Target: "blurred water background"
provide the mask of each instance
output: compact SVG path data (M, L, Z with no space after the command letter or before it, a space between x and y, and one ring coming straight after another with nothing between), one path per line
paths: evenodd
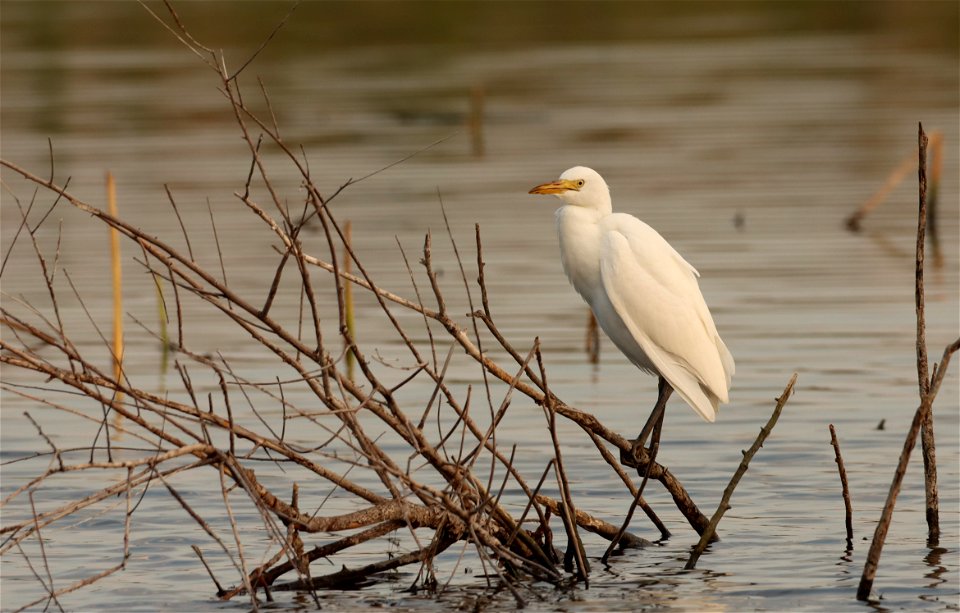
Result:
M632 437L656 398L656 381L640 374L606 341L597 367L582 350L586 309L562 276L553 225L554 202L525 192L578 163L596 168L611 185L615 208L639 216L660 231L701 272L704 293L737 364L733 392L716 425L704 424L677 399L668 410L660 456L708 514L792 372L800 372L798 391L743 481L720 528L723 537L690 573L681 570L695 536L658 487L647 492L676 536L659 546L595 566L590 590L544 591L531 608L570 610L825 610L960 609L960 392L954 363L935 406L943 535L938 548L927 545L919 453L913 457L876 580L882 600L868 608L853 599L868 545L917 401L913 291L917 189L911 173L854 235L842 223L916 147L917 122L943 134L943 178L938 190L942 265L927 265L927 325L931 359L958 335L958 72L958 6L956 2L812 3L525 3L310 2L302 4L240 79L251 105L264 110L255 77L262 78L286 141L303 145L318 183L329 191L445 138L443 142L346 190L335 202L339 218L352 220L355 248L382 286L411 295L396 241L415 254L428 228L441 237L440 196L462 249L472 250L473 223L481 224L493 312L504 333L526 348L539 335L557 395ZM207 205L215 215L227 273L236 290L260 291L276 265L271 238L234 196L246 179L250 158L214 74L135 3L6 2L0 15L2 157L44 176L50 171L48 137L53 145L56 178L89 203L103 203L105 170L116 175L122 216L176 243L180 234L163 186L175 195L199 261L216 262ZM246 609L249 602L219 603L189 544L209 544L164 492L152 492L134 521L133 555L126 571L62 599L74 610ZM290 9L288 3L196 3L176 5L194 36L240 67ZM105 228L62 205L61 260L100 325L109 329L110 282ZM73 528L45 532L47 554L59 586L116 563L120 555L118 523L93 518ZM630 501L588 441L568 425L561 429L575 497L583 509L618 523ZM46 448L23 411L27 410L62 447L89 446L92 435L37 404L3 391L1 456L5 463ZM406 569L394 583L320 595L327 608L451 608L475 602L485 582L463 573L440 600L397 591L414 578ZM551 447L540 409L518 402L503 425L500 444L518 443L518 466L540 471ZM193 350L221 352L264 381L281 375L245 355L247 339L225 322L199 312L190 324ZM43 306L47 294L28 242L20 239L3 274L3 307L18 297ZM3 610L15 609L44 593L22 557L10 552L0 562ZM128 320L127 373L167 386L158 347L148 334ZM155 320L156 298L127 245L125 310L145 321ZM390 356L403 351L373 301L357 304L360 340ZM827 424L837 426L853 495L855 542L846 551L840 491ZM21 219L12 194L28 202L33 189L4 170L0 236L5 254ZM100 342L76 300L64 299L64 319L79 345L95 350ZM62 478L34 495L41 510L82 494L88 484ZM43 470L46 459L2 465L4 496ZM202 480L188 476L178 483L210 517L223 513L218 494L204 504ZM449 245L434 239L452 301L463 302ZM465 359L451 366L452 380L478 384L480 371ZM57 224L48 222L37 238L47 253L56 248ZM30 515L23 503L3 510L4 524ZM273 179L295 194L297 177L280 169ZM302 597L286 596L277 608L310 606ZM652 539L655 531L638 516L633 531ZM3 369L5 384L30 382L23 374ZM497 594L491 606L513 607L510 594ZM480 143L469 123L481 105ZM598 558L606 544L590 540L587 553ZM320 232L306 242L322 250ZM263 529L251 514L249 530Z

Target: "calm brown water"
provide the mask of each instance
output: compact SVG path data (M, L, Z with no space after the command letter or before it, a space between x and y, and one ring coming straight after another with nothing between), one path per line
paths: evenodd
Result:
M590 590L541 591L528 601L537 610L854 610L868 608L853 599L868 545L917 401L914 354L913 257L917 190L913 176L893 191L857 236L844 231L843 221L915 147L917 122L945 134L940 220L944 266L927 270L927 335L932 357L958 335L958 143L960 139L957 5L949 4L767 4L305 4L243 76L250 100L262 75L286 140L304 145L320 185L331 190L445 138L445 142L349 189L336 201L339 218L352 220L355 245L373 276L385 287L411 294L394 237L413 255L429 229L442 238L438 191L462 249L472 252L473 223L481 224L493 310L503 331L521 347L541 337L556 393L573 405L597 413L612 429L633 435L656 397L655 380L641 375L605 341L599 368L589 365L582 349L585 308L562 276L553 226L553 203L525 192L577 163L598 169L611 185L616 209L637 215L659 230L702 273L701 287L738 365L730 404L710 426L679 402L670 404L661 455L705 511L713 510L727 481L793 371L800 372L797 392L739 488L721 527L724 539L703 556L696 572L681 571L694 536L660 490L649 496L676 536L655 548L618 557L606 569L595 563ZM5 2L2 15L2 157L42 175L49 173L47 137L54 143L57 179L87 201L103 202L103 172L116 174L122 214L176 243L180 234L162 185L175 193L199 260L217 267L206 202L215 214L229 280L241 291L260 292L276 266L270 238L232 195L244 185L249 161L212 73L134 4L85 5ZM936 406L944 537L938 550L926 546L919 458L912 462L876 580L881 609L960 609L960 407L957 369L952 367ZM61 600L71 610L246 609L244 602L219 604L189 545L210 543L164 492L152 490L135 517L133 555L127 571ZM181 7L195 34L239 66L287 11L283 5L214 3ZM118 562L121 549L115 515L93 516L43 534L58 587ZM105 228L62 206L62 262L101 326L109 327L108 255ZM414 580L406 570L393 583L321 595L327 609L469 607L485 586L475 560L438 602L397 591ZM1 457L5 462L46 448L22 413L28 410L64 448L90 445L90 426L3 392ZM560 429L577 503L585 510L617 522L630 502L586 439L568 425ZM189 334L193 349L226 354L253 380L287 375L264 366L243 337L207 312L196 312ZM551 448L540 409L517 401L499 434L501 444L518 443L518 466L538 475ZM4 309L19 296L43 306L46 296L28 242L19 242L2 279ZM160 373L160 351L130 319L126 360L128 374L161 388L176 385L174 375ZM44 593L21 556L12 552L1 559L3 609L15 609ZM359 303L359 337L389 360L404 351L374 304ZM845 552L842 504L827 424L837 425L854 502L855 549ZM125 309L145 322L155 319L154 291L127 251ZM473 88L484 90L484 157L474 157L466 123ZM97 485L61 479L34 494L39 510L51 508ZM64 319L81 346L102 351L76 300L64 299ZM176 483L209 519L223 516L219 495L206 498L199 473ZM454 306L466 310L450 247L438 237L436 254ZM7 494L46 468L43 460L2 465L2 491ZM1 249L5 254L20 217L7 189L0 195ZM472 363L454 360L450 376L464 387L481 379ZM33 189L4 171L4 185L26 203ZM28 500L3 509L4 524L30 515ZM42 248L53 251L57 232L53 222L37 235ZM297 178L279 172L274 177L294 199ZM426 400L433 388L422 383L408 390L413 402ZM287 594L277 608L309 607L309 601ZM5 368L4 383L39 383ZM250 535L263 528L253 513L241 517ZM440 560L440 571L454 569L458 549ZM653 528L637 518L633 531L653 539ZM356 555L357 565L380 559L373 549ZM233 576L225 560L212 560L222 579ZM497 609L515 606L508 594L493 596ZM593 540L587 553L599 558L606 544Z

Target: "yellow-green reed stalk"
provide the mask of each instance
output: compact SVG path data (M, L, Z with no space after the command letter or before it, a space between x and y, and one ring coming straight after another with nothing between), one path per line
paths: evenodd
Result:
M345 318L346 325L350 338L354 339L355 335L354 312L353 302L352 285L348 280L344 284L344 296ZM349 252L351 243L352 229L351 222L347 220L344 227L344 234L345 242L343 251L344 271L349 274L351 271L351 257ZM347 375L349 379L353 381L354 373L355 361L353 353L347 349L346 356Z
M119 232L112 226L109 230L110 236L110 244L113 298L113 375L115 381L120 382L123 374L122 363L124 349L122 316L123 312L122 301L122 274ZM114 176L108 171L106 175L106 180L108 211L114 218L118 217ZM117 392L115 400L119 403L122 399L122 392Z

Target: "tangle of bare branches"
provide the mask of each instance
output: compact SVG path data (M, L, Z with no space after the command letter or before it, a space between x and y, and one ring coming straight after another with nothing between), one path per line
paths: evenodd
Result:
M598 455L664 535L668 533L610 448L630 454L633 443L604 426L597 418L566 403L549 388L539 343L509 341L498 328L489 307L480 230L476 228L477 279L468 278L456 241L446 225L472 312L459 317L451 313L434 260L431 234L427 233L415 272L402 253L415 296L380 286L353 248L348 232L329 205L342 191L364 179L349 180L325 196L313 181L305 154L282 139L268 98L268 117L262 117L245 103L238 78L250 61L231 73L222 54L197 43L170 5L164 26L212 70L251 157L244 187L233 195L276 242L276 270L261 294L227 283L227 265L216 234L217 262L209 268L195 257L190 234L169 188L165 195L177 216L186 250L86 201L61 184L4 159L0 165L50 196L53 206L71 206L118 233L139 254L136 261L161 290L164 315L176 320L176 339L150 331L175 353L179 389L157 390L121 370L105 369L72 339L59 311L63 282L55 277L57 256L44 253L33 236L50 212L31 225L34 202L20 211L47 289L47 305L5 300L0 320L7 333L0 342L0 364L33 375L39 389L4 381L3 391L25 397L44 409L80 417L97 433L88 449L59 449L36 421L38 433L50 449L47 469L2 500L5 507L47 486L58 475L117 472L122 478L84 497L3 524L0 556L16 550L52 525L89 509L106 509L117 496L125 498L121 562L67 587L55 587L52 577L35 572L47 595L27 608L97 581L122 568L130 554L130 519L149 487L165 490L229 561L238 576L225 586L215 575L200 547L194 549L223 600L246 594L254 608L275 589L315 590L351 585L403 565L419 565L422 585L438 586L432 560L459 542L473 547L489 578L510 590L522 606L522 577L558 583L574 578L587 582L590 568L579 529L612 540L619 526L578 509L566 476L555 422L562 418L577 424L596 446ZM514 464L514 453L497 443L497 428L516 399L542 406L553 449L535 486ZM197 308L208 308L272 361L275 381L251 381L227 356L190 345L188 313ZM398 382L387 381L375 353L359 342L349 321L350 292L371 297L406 353L405 376ZM174 475L205 470L230 524L218 525L198 513L195 502L173 486ZM310 563L403 535L411 546L367 565L325 573ZM696 533L704 534L710 523L667 467L641 457L645 475L663 486ZM271 542L257 563L237 518L240 504L254 507ZM448 380L448 366L455 355L478 365L484 381L479 393L468 387L465 394ZM298 185L289 186L272 178L280 173L263 157L263 142L271 143L298 175ZM402 394L412 381L426 382L434 392L424 404L412 403ZM308 223L319 224L325 246L319 251L305 247L301 233ZM111 446L110 427L118 428L141 445L118 454ZM562 558L554 551L551 518L561 517L568 552ZM506 490L521 492L527 504L520 515L503 501ZM285 321L277 305L295 299L299 320ZM284 276L294 278L300 290L293 298L279 290ZM320 287L331 287L334 310L324 308L318 297ZM540 492L552 472L559 497ZM620 544L641 547L646 541L627 532ZM263 411L274 406L283 418L279 428ZM92 414L72 401L80 397L100 408ZM422 322L425 336L401 321ZM296 424L299 436L291 437L287 424ZM488 410L477 414L478 395Z

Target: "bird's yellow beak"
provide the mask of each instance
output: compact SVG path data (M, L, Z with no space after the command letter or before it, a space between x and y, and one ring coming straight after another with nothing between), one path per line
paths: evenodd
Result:
M579 191L579 188L575 181L569 180L561 179L556 181L539 185L533 188L528 192L531 194L559 194L568 191Z

